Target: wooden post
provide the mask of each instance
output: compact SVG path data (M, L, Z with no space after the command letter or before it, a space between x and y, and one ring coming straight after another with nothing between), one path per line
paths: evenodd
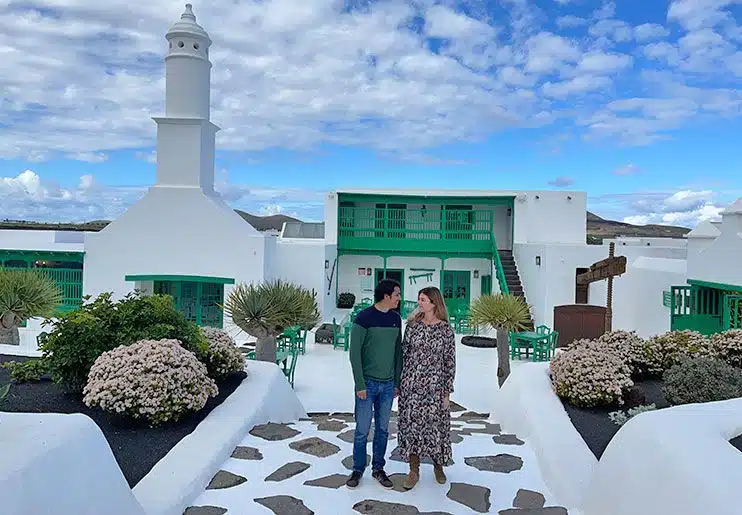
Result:
M609 276L607 280L607 298L606 305L605 330L606 334L612 330L612 306L613 288L613 284L614 276ZM615 252L615 243L610 241L609 246L609 259L614 258Z

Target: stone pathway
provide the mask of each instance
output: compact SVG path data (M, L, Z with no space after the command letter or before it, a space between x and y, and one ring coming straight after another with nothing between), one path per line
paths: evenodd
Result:
M470 412L452 402L452 422L453 460L446 469L449 481L443 486L434 481L430 460L423 460L420 483L408 492L401 487L408 465L402 461L396 448L396 415L392 417L385 470L395 486L388 491L373 481L368 468L358 489L350 490L344 486L352 464L353 415L349 413L316 413L293 424L267 424L254 427L214 476L207 488L186 511L185 515L246 515L263 513L267 515L358 514L381 515L443 515L485 513L504 515L568 515L568 510L554 503L540 476L535 457L527 444L515 435L502 434L499 425L491 421L488 414Z

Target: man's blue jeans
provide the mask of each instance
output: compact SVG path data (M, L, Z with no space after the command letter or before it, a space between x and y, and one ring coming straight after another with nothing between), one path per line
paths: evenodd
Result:
M367 439L371 427L372 417L375 419L374 436L372 444L372 470L377 471L383 469L385 462L385 456L388 440L388 429L394 397L394 380L382 382L366 379L366 399L355 398L355 417L356 425L354 438L353 459L353 471L363 473L366 466Z

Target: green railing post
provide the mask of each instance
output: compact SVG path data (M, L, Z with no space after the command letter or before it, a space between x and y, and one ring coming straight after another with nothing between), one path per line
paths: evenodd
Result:
M500 292L505 295L510 295L510 294L501 260L499 254L496 239L493 233L492 237L493 247L493 259Z

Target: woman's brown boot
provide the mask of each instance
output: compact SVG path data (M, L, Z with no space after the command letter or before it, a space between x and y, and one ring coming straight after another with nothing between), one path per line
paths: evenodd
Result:
M410 469L406 479L405 480L403 486L406 490L411 490L417 483L419 479L419 469L420 461L418 455L410 455L409 464Z
M437 463L434 463L434 473L436 481L440 484L445 484L447 479L444 471L443 466Z

